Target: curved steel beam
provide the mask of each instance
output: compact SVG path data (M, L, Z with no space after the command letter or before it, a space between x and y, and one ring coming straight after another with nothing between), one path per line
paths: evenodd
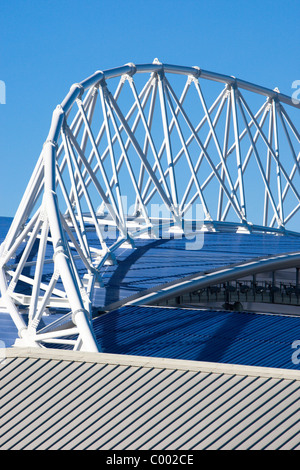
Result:
M146 293L131 301L122 303L122 306L131 305L150 305L176 297L187 293L193 291L210 286L231 281L251 275L265 272L291 268L300 266L300 252L282 255L272 256L257 260L249 261L240 264L219 269L210 273L197 275L187 279L184 279L163 287L159 290L155 289L151 292Z

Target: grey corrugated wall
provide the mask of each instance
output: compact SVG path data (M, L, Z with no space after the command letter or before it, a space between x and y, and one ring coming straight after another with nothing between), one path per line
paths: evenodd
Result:
M154 449L162 450L195 449L300 449L299 436L299 386L300 372L275 369L234 366L187 361L178 361L104 354L92 354L50 350L19 350L15 349L6 350L6 357L0 368L1 390L1 426L0 449L121 449L125 450Z

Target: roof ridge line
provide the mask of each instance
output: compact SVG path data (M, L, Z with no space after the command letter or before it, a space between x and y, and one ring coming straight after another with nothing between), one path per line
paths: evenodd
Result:
M294 370L266 367L262 367L234 364L230 364L187 360L153 357L114 354L110 353L99 353L76 351L36 348L28 348L14 347L5 349L1 356L2 360L6 358L16 358L20 357L27 358L53 360L64 361L100 363L104 364L154 368L157 368L203 372L225 374L260 377L280 379L300 380L300 370Z

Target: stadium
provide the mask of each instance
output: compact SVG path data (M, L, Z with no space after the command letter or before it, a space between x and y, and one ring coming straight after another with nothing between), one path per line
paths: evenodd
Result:
M300 156L299 101L279 92L240 79L196 67L165 64L156 59L150 64L129 64L96 73L73 86L53 113L49 132L14 219L0 218L0 318L2 406L0 449L29 450L299 450L300 273Z

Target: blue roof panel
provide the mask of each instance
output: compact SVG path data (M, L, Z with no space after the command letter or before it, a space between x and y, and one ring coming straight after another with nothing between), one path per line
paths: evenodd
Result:
M0 313L0 338L1 344L5 347L11 347L15 343L15 339L18 338L18 332L16 327L11 317L8 313Z
M300 335L300 318L286 315L264 314L208 310L184 309L163 307L127 306L105 314L93 320L94 329L99 345L103 352L109 353L148 356L201 361L294 369L299 368L292 360L293 349L292 344Z
M273 367L296 368L291 359L293 351L291 347L292 342L300 338L300 318L280 315L271 315L240 312L229 312L146 307L124 307L94 319L94 328L100 345L104 352L196 360ZM198 250L186 250L186 239L159 239L155 240L139 239L135 241L135 249L119 248L117 252L118 264L114 266L105 266L103 272L104 288L96 288L93 302L96 307L105 306L161 284L177 280L185 276L193 275L262 256L300 251L300 238L289 236L278 236L261 233L256 234L226 233L204 233L204 246ZM0 312L0 338L7 347L12 346L17 336L17 332L10 315ZM11 222L10 218L0 218L0 242L4 237ZM50 275L54 265L46 265L44 276ZM45 324L56 317L44 318ZM92 233L88 231L89 237L94 237Z
M174 281L186 276L195 275L205 271L209 271L233 264L264 256L300 251L300 238L289 236L278 236L262 233L250 234L214 232L204 234L204 246L198 250L186 250L186 239L167 239L151 240L139 239L135 241L136 249L119 249L117 253L119 261L117 266L108 266L104 268L103 276L105 295L103 295L103 289L96 290L93 303L97 307L105 306L158 285Z
M105 266L102 272L104 288L96 289L93 299L93 305L100 308L122 300L130 296L135 295L159 285L178 280L186 276L190 276L263 256L286 253L300 250L300 237L286 236L279 236L263 233L246 234L230 232L204 233L204 243L201 249L191 249L194 245L187 245L187 238L165 238L153 240L145 239L135 239L135 249L120 247L116 253L118 264L114 266ZM3 240L11 222L10 218L0 217L0 241ZM44 268L43 280L47 281L48 277L52 275L54 265L50 263ZM95 234L89 231L88 238L95 240ZM53 252L49 246L47 256L52 257ZM83 266L77 261L79 271L83 270ZM20 283L19 289L29 289ZM26 275L32 275L30 267ZM36 252L32 256L36 256Z

